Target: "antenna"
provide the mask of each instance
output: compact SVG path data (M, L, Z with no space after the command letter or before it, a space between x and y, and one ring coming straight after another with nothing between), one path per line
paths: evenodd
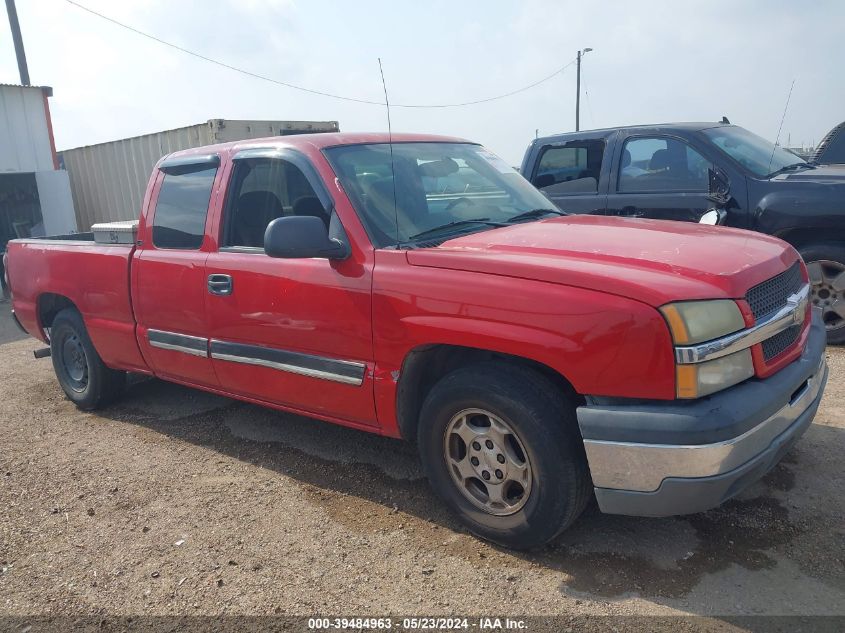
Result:
M787 111L793 89L795 83L795 79L793 79L787 99L778 131L776 139L770 159L770 161L767 169L767 173L770 173L771 169L771 165L773 161L773 157L779 142L780 135Z
M391 165L391 172L393 184L393 199L396 228L396 241L398 247L399 241L398 210L397 204L396 185L396 177L392 141L392 128L390 114L390 105L380 56L378 60L381 78L384 92L388 126L388 137Z

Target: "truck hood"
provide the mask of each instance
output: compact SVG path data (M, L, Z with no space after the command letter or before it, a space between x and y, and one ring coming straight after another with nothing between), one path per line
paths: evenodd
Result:
M448 240L439 246L407 251L407 260L412 265L493 274L586 288L639 300L656 307L677 300L743 297L749 288L782 272L798 258L796 251L782 240L743 230L667 221L579 215L561 217L490 230Z
M820 165L813 169L807 169L796 172L789 172L781 174L771 179L774 181L786 181L791 183L798 182L811 182L828 184L835 183L845 183L845 165Z

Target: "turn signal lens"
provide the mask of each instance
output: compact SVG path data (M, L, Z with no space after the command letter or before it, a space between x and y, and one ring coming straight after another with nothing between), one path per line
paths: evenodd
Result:
M660 310L666 320L676 345L687 345L700 343L721 337L736 332L745 328L745 321L735 301L731 300L705 300L673 303L663 306Z
M686 399L702 397L732 386L749 378L754 375L753 362L750 349L746 349L739 352L703 363L678 365L676 369L676 389L677 397Z

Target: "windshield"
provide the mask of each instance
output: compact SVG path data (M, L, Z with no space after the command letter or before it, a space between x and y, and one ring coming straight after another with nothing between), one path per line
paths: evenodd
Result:
M393 143L393 168L392 170L390 146L386 144L350 145L327 149L326 154L344 189L349 196L375 245L381 247L412 241L418 237L445 237L451 234L488 229L521 213L536 209L554 209L554 205L502 159L480 146L466 143L433 143ZM443 230L429 234L433 228L442 226ZM395 207L394 202L394 171L395 175Z
M725 126L703 130L704 134L720 149L747 168L756 176L763 177L787 167L796 165L807 164L804 160L792 153L742 128L734 126Z

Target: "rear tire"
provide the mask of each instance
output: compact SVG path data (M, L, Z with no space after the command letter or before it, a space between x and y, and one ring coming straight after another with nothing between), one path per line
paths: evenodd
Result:
M80 313L71 307L61 310L55 317L50 328L51 356L57 378L67 397L83 410L93 410L110 402L121 394L125 385L126 372L110 369L105 365L91 342Z
M845 246L837 244L818 244L806 246L800 249L800 253L808 268L811 286L811 303L821 309L826 328L828 344L845 344Z
M528 549L545 544L573 523L583 510L592 494L592 485L572 403L555 384L533 370L507 364L490 362L458 369L445 376L434 386L423 404L418 431L418 445L424 470L435 491L475 535L511 548Z

